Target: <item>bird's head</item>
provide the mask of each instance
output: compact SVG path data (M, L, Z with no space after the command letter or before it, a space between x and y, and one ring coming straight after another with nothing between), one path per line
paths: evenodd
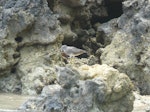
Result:
M60 49L61 52L64 52L64 49L68 46L66 45L62 45Z

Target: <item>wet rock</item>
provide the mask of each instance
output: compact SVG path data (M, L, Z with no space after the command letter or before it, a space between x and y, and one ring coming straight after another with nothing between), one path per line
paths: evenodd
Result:
M45 112L52 112L50 111L59 112L70 112L68 111L75 112L101 112L105 111L107 112L111 111L115 112L124 112L126 111L131 112L133 108L133 104L134 98L132 92L133 85L132 84L130 80L125 74L121 73L120 74L117 70L110 67L106 65L95 65L91 66L85 65L83 65L78 68L73 69L69 67L56 67L58 77L57 78L58 84L51 85L44 87L42 93L38 98L34 99L28 101L19 108L23 110L29 109L27 110L39 110ZM68 86L63 86L66 85Z
M149 74L150 66L149 60L150 58L149 54L150 54L149 36L150 32L149 33L148 27L150 26L149 21L149 17L147 13L148 10L150 5L150 2L144 0L140 1L136 0L131 2L131 1L126 0L128 1L123 2L124 12L124 14L119 18L117 22L118 26L121 29L114 33L114 37L110 45L106 46L102 54L101 59L103 64L105 63L116 68L120 71L125 73L134 81L138 83L136 86L140 88L141 94L150 94L150 78ZM112 51L113 48L113 53Z

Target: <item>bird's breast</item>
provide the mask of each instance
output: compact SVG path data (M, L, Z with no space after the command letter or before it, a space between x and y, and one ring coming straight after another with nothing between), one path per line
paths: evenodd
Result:
M62 52L61 51L61 55L64 57L68 58L68 55L66 53Z

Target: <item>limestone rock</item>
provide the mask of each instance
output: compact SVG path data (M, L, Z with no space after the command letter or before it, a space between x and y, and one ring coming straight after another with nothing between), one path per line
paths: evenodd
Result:
M150 70L150 43L149 38L150 32L148 29L150 25L149 16L150 18L149 13L150 1L141 0L141 1L136 0L132 1L128 1L123 2L124 12L124 14L118 19L117 23L120 30L117 31L114 35L114 37L111 43L111 44L106 47L105 48L103 54L102 52L101 60L103 64L107 64L113 67L118 69L118 70L127 74L131 79L137 83L136 86L140 88L141 94L150 94L150 74L149 76ZM112 51L113 48L113 53Z
M76 85L76 81L80 79L80 76L77 71L70 69L66 67L56 67L56 71L58 76L57 75L57 80L62 87L65 88L69 88Z
M55 70L53 68L54 65L58 62L58 64L59 64L63 63L60 61L60 62L57 61L61 60L60 53L55 53L55 49L57 49L57 46L52 46L52 45L45 47L38 45L35 47L32 46L23 48L22 49L20 52L22 56L19 63L18 62L17 69L17 73L21 80L22 84L22 94L28 94L32 95L39 94L44 86L54 82L54 81L56 78ZM29 51L32 50L32 52Z
M135 99L134 103L134 107L133 112L149 112L150 110L150 95L139 95L139 93L135 92L134 93Z
M128 77L124 74L123 73L119 73L119 71L113 68L106 65L100 65L96 64L91 66L85 65L80 66L78 70L80 74L83 79L91 79L96 80L100 79L104 81L106 84L108 88L107 87L107 91L106 95L107 94L110 102L111 101L117 100L124 96L126 94L133 89L133 85L129 78L130 77Z
M109 22L98 25L97 30L96 39L97 43L100 43L104 46L106 46L110 44L113 38L114 33L117 31L117 19L113 19L109 21Z
M65 33L65 37L64 43L70 43L68 44L76 43L78 39L81 43L85 43L88 38L91 35L87 35L87 33L86 29L88 29L92 28L91 21L91 19L96 17L99 18L107 17L108 15L108 13L104 3L104 0L89 1L85 0L58 0L57 3L54 4L53 11L56 13L60 14L60 16L59 18L61 23L61 27L65 30L67 30L63 33ZM83 32L81 31L85 31L85 33L81 35L78 33L76 32ZM65 21L68 20L68 22ZM88 36L85 36L86 35ZM78 43L79 45L79 42Z
M39 67L32 68L30 72L29 70L29 74L28 72L25 76L21 77L22 89L22 94L36 95L37 94L41 93L41 91L44 86L49 84L53 82L56 78L56 76L54 70L52 68L48 68L42 67L39 66Z
M1 60L0 64L0 68L1 72L0 75L3 75L10 74L11 70L11 67L18 62L18 57L15 58L14 56L16 52L17 53L15 50L16 48L16 43L8 40L6 39L1 39L0 42L0 60Z
M54 62L56 62L56 64L59 59L60 61L59 46L63 39L63 36L61 36L61 29L59 25L59 21L57 20L57 16L54 14L52 12L49 8L46 0L36 0L38 1L30 0L1 0L0 3L0 60L1 58L0 67L0 75L5 75L4 77L11 80L12 76L11 75L15 75L14 78L20 82L20 91L21 91L25 94L37 94L42 88L44 84L50 83L53 79L54 74L51 72L47 71L47 67L51 65L52 67ZM7 90L14 91L14 87L10 86L11 87L5 86L7 88L5 88L1 86L0 90L10 92ZM52 79L50 79L46 82L40 80L46 79L47 74L52 75ZM41 67L42 65L41 72L43 69L43 71L40 75L35 71L41 71L37 68ZM10 81L9 84L12 82L12 85L14 85L13 81ZM30 84L33 80L34 84ZM54 58L57 57L57 59ZM15 69L15 71L12 70ZM42 77L41 79L39 78Z
M21 87L22 89L21 84L21 82L19 78L14 74L11 74L8 76L3 75L5 76L1 76L0 81L0 85L1 91L8 93L12 92L10 93L16 93L20 94L21 92Z
M99 64L91 66L85 65L83 65L78 68L74 69L67 67L56 67L57 77L58 84L51 85L44 87L42 93L38 98L34 99L28 101L19 108L23 110L24 110L28 109L33 111L38 110L45 112L52 112L50 111L59 112L70 112L68 111L75 112L127 112L131 112L133 108L133 105L134 97L132 93L133 86L128 76L122 73L119 73L119 71L106 65L97 65Z
M13 40L20 44L18 45L31 44L36 44L34 43L45 44L52 43L56 41L59 34L60 28L57 19L58 18L54 15L52 13L48 8L46 0L39 0L34 3L34 1L23 1L25 0L20 1L12 0L8 0L4 5L1 12L2 14L2 23L0 27L0 31L6 32L6 33L3 37L3 38L7 38L12 41Z

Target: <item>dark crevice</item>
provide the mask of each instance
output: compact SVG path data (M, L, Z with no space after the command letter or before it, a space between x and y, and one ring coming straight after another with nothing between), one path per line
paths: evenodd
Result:
M113 2L112 2L109 0L105 0L105 4L107 8L108 16L106 17L101 17L93 16L91 21L92 23L93 24L98 22L103 23L107 22L112 19L115 18L120 17L123 13L122 5L122 1L118 1L120 0Z
M16 59L20 57L20 53L18 52L17 52L13 54L13 58Z
M108 12L109 17L108 15L109 19L111 19L119 17L123 14L122 6L122 2L121 1L117 2L109 2L109 0L106 0L106 7L109 9L107 10Z
M71 23L71 28L73 32L77 35L77 39L75 36L75 40L73 37L68 37L70 38L65 37L64 41L62 42L63 46L64 44L69 46L73 46L78 48L88 50L88 48L92 49L92 51L90 51L90 53L95 55L96 51L101 47L105 46L107 41L105 38L105 34L104 32L100 32L100 34L99 34L101 38L96 38L96 40L95 41L96 33L94 35L90 35L90 31L89 31L92 27L93 26L97 23L104 23L109 21L115 18L116 18L120 17L123 13L122 5L122 1L120 0L105 0L105 6L104 6L107 10L107 14L105 15L100 16L93 13L91 20L86 20L86 16L77 16ZM52 4L54 4L54 0L51 5L49 3L49 7L53 8ZM49 2L53 0L48 0ZM78 28L79 30L81 32L78 32ZM80 56L83 57L87 57L85 56ZM77 23L79 23L79 27L78 25ZM111 2L114 1L116 2ZM80 25L80 30L79 28ZM100 11L99 13L101 13ZM107 15L108 13L108 17ZM87 23L88 22L90 23ZM89 33L86 33L87 32Z
M16 68L14 67L12 68L11 69L11 73L14 73L15 75L16 71Z
M23 41L23 38L19 36L15 38L15 40L18 44L19 43Z
M140 54L139 56L138 54L136 57L138 64L140 62L141 58Z
M96 42L97 40L97 42L102 44L103 46L105 43L105 35L104 31L99 31L97 34Z
M77 40L72 41L72 38L67 40L68 39L64 39L64 41L62 43L63 45L74 46L78 48L82 49L82 45L86 42L81 40L83 39L81 37L79 38L75 39Z
M112 19L119 17L123 14L122 3L122 1L118 0L114 1L116 2L111 2L110 0L106 0L105 2L105 6L107 7L108 16L106 17L100 17L93 15L93 16L91 20L91 24L93 25L98 22L103 23L107 22ZM72 41L73 40L69 41L70 42L64 40L63 43L64 44L70 45L73 46L80 48L84 47L81 45L85 44L86 40L85 41L81 41L83 40L82 36L77 35L81 38L76 39L78 40ZM103 45L105 44L105 39L103 38L98 38L100 39L96 41L100 43ZM74 26L76 25L71 25ZM103 33L102 35L104 35ZM88 37L87 35L86 37Z
M18 52L20 52L21 47L17 47L16 50Z
M48 4L48 6L53 12L54 4L56 0L47 0Z

